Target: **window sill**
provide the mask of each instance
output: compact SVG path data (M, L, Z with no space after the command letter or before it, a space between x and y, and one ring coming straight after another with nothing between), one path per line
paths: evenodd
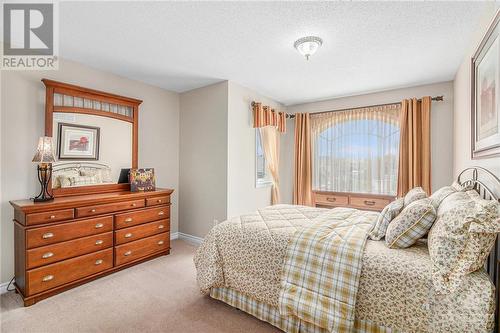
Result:
M273 185L272 181L257 181L255 185L255 188L259 188L270 187Z

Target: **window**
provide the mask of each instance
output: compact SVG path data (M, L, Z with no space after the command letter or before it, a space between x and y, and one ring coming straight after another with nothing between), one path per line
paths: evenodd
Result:
M322 114L311 115L311 123L313 146L313 190L358 193L367 193L385 195L395 195L397 190L397 183L399 152L399 115L400 107L396 105L334 112Z
M255 166L256 172L256 187L260 187L272 185L272 182L270 174L266 164L266 161L262 144L260 131L257 127L255 136L256 138L256 168Z

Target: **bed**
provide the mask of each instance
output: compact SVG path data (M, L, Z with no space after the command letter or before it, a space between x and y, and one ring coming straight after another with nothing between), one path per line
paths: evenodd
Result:
M197 252L195 259L198 275L198 282L203 293L246 312L287 332L492 332L498 324L498 292L494 289L498 281L498 239L485 268L466 276L466 281L452 294L444 295L433 292L431 275L432 265L425 240L421 240L415 245L406 249L388 249L382 241L363 240L350 231L343 233L346 225L356 225L360 234L373 223L378 213L360 211L348 208L327 209L288 205L278 205L262 209L255 213L235 217L217 226L209 233ZM331 266L317 258L307 261L299 256L298 267L308 263L307 275L299 276L290 261L291 245L298 234L305 234L312 220L325 222L322 227L336 225L335 233L345 240L351 237L353 243L364 242L361 246L342 249ZM459 176L459 183L474 186L475 190L485 198L498 200L494 192L500 189L500 181L486 170L478 168L465 169ZM301 250L307 255L331 245L325 232L315 230L313 241ZM341 288L332 292L330 280L341 281ZM308 297L290 297L297 295L298 291ZM351 250L361 248L362 254ZM345 273L341 276L336 276L339 270ZM341 262L348 256L348 262Z

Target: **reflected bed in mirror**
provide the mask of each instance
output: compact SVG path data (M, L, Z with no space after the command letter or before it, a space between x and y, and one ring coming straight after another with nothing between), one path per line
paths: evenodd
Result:
M103 185L117 183L118 178L112 176L112 170L108 165L92 162L75 162L70 163L63 163L53 164L52 184L53 188L63 188L79 186Z

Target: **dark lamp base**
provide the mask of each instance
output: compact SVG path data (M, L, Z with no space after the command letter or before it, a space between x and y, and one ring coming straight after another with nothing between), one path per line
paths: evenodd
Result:
M41 190L38 196L32 199L35 202L44 202L53 200L54 198L49 191L49 186L51 186L52 166L51 164L44 163L37 165L38 177L41 186Z

